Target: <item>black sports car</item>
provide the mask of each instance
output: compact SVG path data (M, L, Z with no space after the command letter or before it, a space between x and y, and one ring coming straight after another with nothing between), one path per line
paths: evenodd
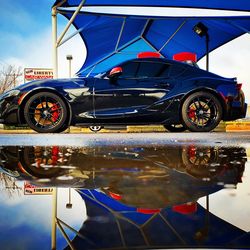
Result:
M94 77L84 78L34 81L24 84L5 93L0 96L0 123L18 125L26 124L34 130L41 133L62 132L70 125L81 126L87 126L161 124L171 131L187 129L191 131L200 132L210 131L216 127L221 120L232 120L245 117L246 113L246 107L244 95L241 89L241 84L237 84L236 79L230 79L219 76L185 63L159 58L140 58L124 62L108 71Z

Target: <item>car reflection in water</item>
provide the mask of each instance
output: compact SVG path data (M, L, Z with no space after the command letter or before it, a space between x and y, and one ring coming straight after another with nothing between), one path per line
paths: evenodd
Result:
M244 148L181 146L149 147L104 147L90 148L44 147L15 147L2 147L0 153L0 160L2 172L21 180L28 180L33 184L41 186L75 187L86 203L88 218L72 242L76 249L136 248L221 247L250 247L250 242L249 234L214 215L197 203L198 198L211 194L229 186L235 188L240 181L244 171L246 159L246 153Z

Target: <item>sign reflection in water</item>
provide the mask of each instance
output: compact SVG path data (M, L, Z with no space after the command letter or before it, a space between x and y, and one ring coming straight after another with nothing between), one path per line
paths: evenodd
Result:
M142 147L125 148L121 147L73 148L61 147L2 147L0 155L2 172L21 180L27 180L36 186L55 187L74 187L85 201L88 217L74 238L68 244L78 249L133 248L138 247L142 248L211 247L250 247L250 238L248 233L213 215L209 210L209 195L227 187L236 188L241 181L245 167L246 157L246 152L244 148L208 147L198 147L194 146ZM198 204L198 199L207 196L205 208ZM59 219L58 226L68 226Z

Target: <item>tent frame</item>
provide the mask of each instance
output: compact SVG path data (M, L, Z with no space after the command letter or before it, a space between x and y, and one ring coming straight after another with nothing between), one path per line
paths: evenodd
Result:
M53 59L53 72L54 78L58 78L58 47L65 43L65 42L69 40L77 34L81 32L82 29L80 29L76 32L75 32L67 38L63 40L70 27L86 1L87 0L82 0L78 7L76 9L71 18L66 25L58 39L57 32L57 15L58 13L57 8L61 6L62 4L66 2L66 0L64 0L59 4L57 5L52 8L52 41L53 45L52 47L53 51L52 55Z
M72 16L66 25L60 36L58 38L57 19L57 14L62 12L57 9L68 0L63 0L62 2L52 8L52 41L53 47L52 45L53 54L52 52L53 64L53 75L56 80L58 77L58 48L63 44L68 41L83 30L83 27L77 30L66 38L64 38L69 29L73 23L75 19L80 12L86 1L87 0L82 0L78 6L75 10ZM179 26L173 34L159 50L152 45L145 37L144 35L149 24L152 18L148 18L144 20L147 20L143 29L140 35L121 47L119 49L119 44L123 33L127 18L125 15L119 34L115 48L114 52L113 52L95 63L95 64L89 66L87 69L91 68L90 72L100 63L109 58L115 54L122 53L121 51L128 46L141 39L142 40L163 57L165 57L161 53L162 49L171 41L178 32L185 24L186 20Z
M80 5L76 6L72 16L66 25L60 36L58 38L57 31L57 14L66 12L59 9L67 0L63 0L56 5L52 7L52 45L53 54L52 52L53 64L53 72L54 78L58 78L58 48L63 44L81 32L85 27L80 28L74 32L66 38L64 38L69 29L73 23L78 14L91 14L91 12L86 12L82 11L82 9L86 1L87 0L81 0ZM105 56L98 61L93 64L88 66L85 70L90 70L90 72L100 63L111 57L116 54L123 53L130 53L121 51L137 41L142 40L147 44L155 51L159 53L163 57L164 57L161 52L167 45L175 36L185 25L189 17L186 17L180 25L176 29L173 33L167 40L159 49L155 48L153 44L148 41L145 36L145 32L146 32L151 20L158 19L157 17L143 17L146 21L144 28L140 35L136 37L126 44L119 48L119 44L122 37L127 18L127 15L118 15L124 18L120 30L119 34L114 51L111 53ZM236 28L246 33L250 34L250 31L239 25L232 22L228 20L227 22ZM205 54L207 55L207 70L209 64L208 59L208 55L211 51ZM108 13L104 15L109 15Z

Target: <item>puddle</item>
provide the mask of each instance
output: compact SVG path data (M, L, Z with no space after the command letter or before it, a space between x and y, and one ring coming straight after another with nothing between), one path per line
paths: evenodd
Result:
M3 146L0 150L0 177L1 199L0 228L1 232L0 241L2 246L6 249L16 249L18 245L25 249L50 249L55 237L51 228L51 220L53 216L53 212L57 211L56 248L61 249L70 249L70 245L76 249L139 249L196 248L250 248L250 164L247 155L249 149L242 147L226 147L219 145L214 147L190 145L184 146L147 146L139 147L127 146L111 146L107 145L92 147L35 146ZM53 206L56 196L57 208ZM63 238L64 233L69 236Z

